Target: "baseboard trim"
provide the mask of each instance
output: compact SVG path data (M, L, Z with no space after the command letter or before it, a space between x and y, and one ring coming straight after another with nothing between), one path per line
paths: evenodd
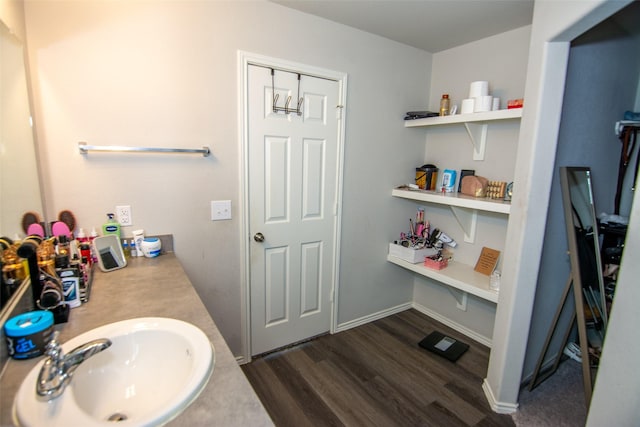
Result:
M501 402L497 401L493 392L489 384L485 378L482 384L482 388L484 392L486 398L492 410L497 413L502 414L510 414L516 412L518 407L517 402L516 404Z
M412 303L409 302L393 307L356 319L337 325L335 329L331 333L333 334L360 326L389 316L412 308ZM248 360L242 356L235 356L236 362L240 365L252 362L252 357Z
M419 304L413 302L409 302L386 309L346 322L337 325L335 329L332 333L336 333L354 328L407 310L413 308L425 315L426 315L467 336L477 342L491 348L492 343L491 339L482 335L427 308ZM238 364L250 363L243 356L237 356L236 360Z
M339 324L337 326L334 333L340 332L372 322L406 310L412 308L432 318L461 333L479 343L491 348L492 344L492 340L458 323L453 321L430 309L414 302L409 302L374 313L363 317Z
M360 318L349 321L344 323L338 324L334 332L335 333L348 330L389 316L406 310L412 308L412 303L409 302L374 313Z
M430 309L422 305L413 302L411 307L426 315L467 336L475 341L484 345L490 348L492 347L492 339L482 335L458 323L453 321Z

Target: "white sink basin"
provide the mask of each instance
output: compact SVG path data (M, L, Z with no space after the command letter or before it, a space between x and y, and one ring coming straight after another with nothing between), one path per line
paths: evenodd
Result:
M38 400L36 393L36 383L44 358L28 375L21 385L14 402L14 416L19 425L28 426L154 426L164 424L182 412L197 396L208 382L214 367L214 350L208 338L200 329L186 322L165 318L139 318L109 324L89 331L70 340L62 345L65 354L82 344L95 339L108 338L113 342L110 347L84 361L77 368L70 383L61 396L48 402Z

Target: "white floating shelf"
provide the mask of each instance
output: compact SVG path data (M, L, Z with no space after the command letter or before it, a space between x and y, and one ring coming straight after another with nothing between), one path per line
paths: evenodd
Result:
M490 277L477 272L471 266L453 261L450 261L447 267L441 270L436 270L425 267L422 263L413 264L395 256L387 255L387 261L426 277L433 279L446 285L477 297L497 304L498 300L498 292L489 288Z
M517 108L513 109L506 109L494 111L473 113L444 116L430 117L421 119L409 120L404 121L406 127L416 127L437 126L454 124L458 124L478 122L488 122L500 120L518 119L522 117L523 108Z
M457 193L446 193L423 190L408 190L395 188L392 192L392 196L413 200L450 206L498 213L510 215L511 203L502 200L483 198L477 198Z
M485 112L433 117L405 121L405 127L418 127L437 126L459 124L463 124L467 132L474 149L473 156L473 160L484 160L487 140L489 122L501 120L518 119L522 118L522 108Z

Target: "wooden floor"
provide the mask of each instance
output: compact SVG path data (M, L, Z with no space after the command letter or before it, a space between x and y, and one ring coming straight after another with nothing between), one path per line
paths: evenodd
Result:
M288 349L257 358L241 367L277 426L514 426L511 416L495 414L489 407L481 387L487 369L489 349L412 309L365 325L332 335L326 335ZM435 329L469 344L471 348L455 363L418 347L417 343Z

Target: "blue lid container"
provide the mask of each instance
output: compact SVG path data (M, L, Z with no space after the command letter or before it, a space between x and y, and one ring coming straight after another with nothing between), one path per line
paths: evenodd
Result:
M7 342L9 355L15 359L27 359L39 356L44 353L47 344L50 339L53 332L54 317L52 313L48 311L33 311L18 315L8 320L4 325L4 329Z
M150 258L159 256L161 253L161 242L159 238L155 237L151 237L149 238L145 238L142 242L141 246L144 256Z

